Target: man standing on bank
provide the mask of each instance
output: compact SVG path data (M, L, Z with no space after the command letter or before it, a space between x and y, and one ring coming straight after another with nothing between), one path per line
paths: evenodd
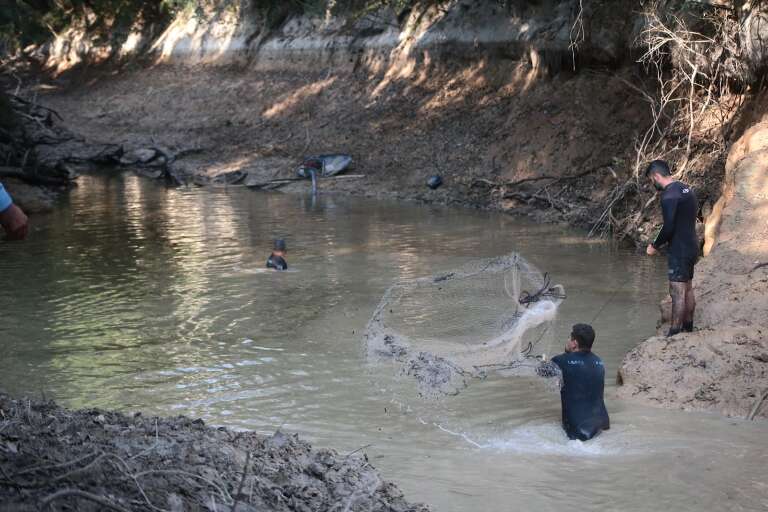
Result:
M689 186L673 179L668 164L661 160L653 160L647 168L645 174L656 189L662 192L661 201L663 225L653 242L647 246L646 253L651 256L655 255L663 245L668 244L668 273L670 294L672 301L672 312L671 325L666 336L673 336L681 332L692 332L695 307L695 298L692 286L695 265L699 254L699 243L695 229L698 207L696 196Z

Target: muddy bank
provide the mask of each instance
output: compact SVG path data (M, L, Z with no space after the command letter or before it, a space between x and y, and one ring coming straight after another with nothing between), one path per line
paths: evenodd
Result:
M428 511L427 506L410 504L393 484L385 481L369 463L364 453L338 454L332 450L314 449L296 436L280 432L267 436L206 426L202 421L183 417L169 418L145 417L138 413L132 416L96 409L72 411L61 408L51 402L19 400L0 394L0 510L12 511L39 510L51 505L55 509L90 510L251 511L264 510L287 511Z
M321 191L495 208L586 225L597 216L608 193L626 176L618 163L626 158L627 145L634 139L646 109L641 99L621 82L631 76L631 69L618 77L607 74L566 76L528 83L529 65L494 66L479 63L450 73L439 73L420 81L371 76L367 73L270 71L255 72L244 69L158 67L97 78L88 85L77 85L46 94L45 101L60 111L89 141L122 141L126 151L159 143L176 150L201 149L175 162L177 172L187 184L225 184L228 173L240 176L237 185L258 185L296 176L295 169L304 156L333 152L349 152L354 158L354 174L364 174L362 179L321 181ZM442 174L445 185L432 192L425 183L431 174ZM282 186L284 191L309 191L308 181ZM568 177L590 171L576 180ZM504 185L522 179L521 185Z
M764 114L730 149L723 192L706 227L705 256L696 269L694 284L698 302L696 313L697 332L668 338L656 337L645 341L627 355L620 370L620 396L670 408L717 411L728 415L768 417L768 405L764 402L768 390L768 241L768 119ZM765 112L765 104L758 101L759 111Z
M184 11L162 21L139 19L133 27L97 38L78 22L29 53L45 76L42 83L28 87L29 93L55 106L88 142L119 144L127 154L157 146L189 155L174 161L170 172L149 172L175 183L206 185L240 185L305 192L310 185L290 181L303 157L332 152L351 153L361 178L322 182L323 191L498 209L547 221L562 221L643 244L659 222L656 210L648 207L654 194L636 175L644 152L666 152L684 163L685 179L696 187L705 218L718 198L723 172L723 140L728 138L739 107L716 119L709 117L712 103L706 100L695 131L688 126L664 128L669 140L638 150L649 131L657 78L637 63L639 38L650 22L641 2L494 2L463 0L442 5L431 2L406 2L398 7L369 3L359 12L329 6L325 15L288 13L273 21L253 2L199 3L198 9ZM719 43L711 49L729 72L743 71L740 81L761 61L762 53L737 54ZM745 19L734 40L750 41L752 23ZM432 174L441 174L445 185L434 192L424 184ZM684 10L675 13L695 24L700 14ZM707 88L691 91L690 97L707 97Z

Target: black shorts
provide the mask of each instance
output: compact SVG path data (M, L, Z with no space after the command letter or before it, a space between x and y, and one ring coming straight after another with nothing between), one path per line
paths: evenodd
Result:
M669 281L676 282L687 282L692 280L694 275L694 267L699 257L683 257L670 254L668 256L668 275Z

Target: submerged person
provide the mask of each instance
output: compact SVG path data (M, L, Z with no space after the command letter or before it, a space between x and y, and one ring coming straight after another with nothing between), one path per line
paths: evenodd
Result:
M604 402L604 386L605 370L602 360L591 351L595 336L594 328L586 324L577 324L572 327L571 336L565 347L565 353L554 357L548 362L541 365L537 371L541 376L550 376L553 370L552 365L556 365L562 375L561 399L562 415L562 425L569 439L585 441L592 439L601 432L610 428L609 417Z
M661 203L663 219L663 225L653 242L647 246L646 253L651 256L656 255L661 247L668 243L668 269L669 289L672 302L672 313L671 324L667 336L673 336L683 331L692 332L696 301L692 285L694 269L699 253L699 243L695 228L698 208L696 196L690 187L674 179L666 162L659 160L650 162L645 174L656 189L662 192Z
M273 250L268 259L266 265L267 268L278 270L288 270L288 265L285 259L287 252L287 246L285 240L279 239L274 242Z
M16 205L1 183L0 184L0 225L2 226L6 236L6 240L22 240L26 238L28 231L28 219L24 212Z

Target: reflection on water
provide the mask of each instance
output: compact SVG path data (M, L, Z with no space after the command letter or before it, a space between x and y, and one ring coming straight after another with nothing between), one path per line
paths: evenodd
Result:
M134 177L109 180L86 176L58 212L35 220L33 236L26 244L0 244L0 306L0 386L13 393L53 395L70 406L96 406L203 417L212 423L269 432L281 426L319 443L350 451L369 444L374 464L403 487L411 498L429 501L439 510L604 508L608 510L757 510L767 506L765 426L702 416L648 410L608 400L614 429L592 443L569 442L559 429L559 400L536 380L493 378L475 385L457 397L439 403L397 402L370 383L359 336L384 290L396 279L423 276L454 268L474 259L518 251L565 286L569 296L558 319L557 348L577 321L593 321L598 333L596 350L606 362L611 380L625 352L654 329L657 302L663 291L664 263L624 252L559 227L533 225L499 214L325 197L315 202L306 197L255 193L244 189L169 190ZM287 238L291 273L263 271L273 237Z

